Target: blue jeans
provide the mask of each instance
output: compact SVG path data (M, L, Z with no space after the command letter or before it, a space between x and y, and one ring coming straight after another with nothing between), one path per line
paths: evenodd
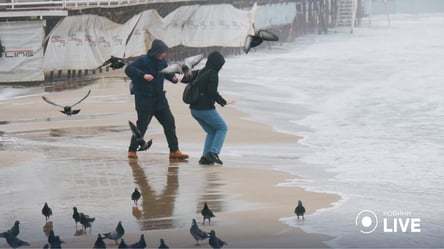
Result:
M203 156L207 156L209 152L219 154L221 151L225 138L227 131L227 127L225 122L223 119L215 109L203 110L191 109L191 113L194 119L196 119L207 134L205 141L203 152Z

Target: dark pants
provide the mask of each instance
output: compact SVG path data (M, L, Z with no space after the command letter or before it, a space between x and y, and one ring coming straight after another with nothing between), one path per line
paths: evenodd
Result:
M169 108L164 108L166 109L151 111L141 111L137 110L138 119L136 125L140 131L143 137L147 130L149 124L153 116L157 119L162 126L164 131L165 136L171 153L178 150L178 140L176 134L175 120ZM131 138L131 142L129 147L129 151L136 151L139 145L135 137L133 135Z

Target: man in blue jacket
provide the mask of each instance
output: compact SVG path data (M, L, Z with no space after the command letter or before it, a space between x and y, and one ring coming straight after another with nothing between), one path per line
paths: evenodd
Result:
M178 83L178 78L173 74L164 74L159 72L167 66L167 62L165 58L167 54L168 46L162 41L157 39L152 42L152 46L148 51L146 55L138 59L126 67L125 72L133 82L133 87L135 99L135 106L138 118L136 125L143 136L147 130L149 124L153 116L157 119L162 126L167 140L170 151L169 159L185 159L189 157L188 155L183 153L179 150L174 117L170 110L164 89L164 80L165 78L173 83ZM132 135L128 153L128 158L137 158L136 152L139 146L136 138Z

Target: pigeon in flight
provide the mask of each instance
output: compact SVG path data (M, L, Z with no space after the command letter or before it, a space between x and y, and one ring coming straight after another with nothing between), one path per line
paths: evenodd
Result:
M302 203L302 201L298 200L298 204L294 211L297 216L298 221L300 216L301 216L303 221L305 219L304 217L305 209Z
M46 202L45 203L42 209L42 213L45 217L46 221L47 222L49 218L52 214L52 210L48 205Z
M70 106L69 105L65 105L65 106L57 104L44 96L42 96L42 99L46 102L55 106L62 107L63 109L63 111L59 111L69 116L77 114L80 112L80 109L73 110L72 108L76 105L80 103L90 95L91 90L88 91L88 92L82 99Z
M204 58L204 54L199 54L197 55L185 58L183 62L181 63L174 63L163 69L159 72L168 74L173 73L184 74L184 77L189 77L190 73L191 75L191 70Z
M90 232L92 228L92 224L95 220L95 219L93 216L92 218L87 215L86 215L83 213L78 214L80 215L80 223L81 223L83 227L85 232L88 227L90 228Z
M209 234L210 235L209 242L210 246L214 249L218 249L223 247L224 245L228 245L228 243L224 241L217 237L216 238L216 234L214 230L211 230Z
M11 228L11 229L8 230L4 233L7 233L13 236L14 237L18 236L18 235L20 232L19 226L20 222L17 220ZM4 237L2 232L1 234L0 232L0 238L3 237Z
M137 207L137 203L140 198L141 198L141 194L137 188L135 188L131 196L131 198L134 202L136 205Z
M129 123L129 125L133 135L136 139L139 144L138 152L139 151L143 151L147 150L151 147L152 143L152 139L146 142L143 137L140 131L134 123L130 121L128 121Z
M261 29L257 31L256 30L254 35L248 35L246 38L244 45L244 51L247 55L251 48L259 46L263 41L277 41L279 40L278 36L273 33L270 31L262 29Z
M114 240L117 245L118 243L117 241L124 235L125 231L121 223L121 221L119 221L114 231L106 233L103 234L103 239L109 239Z
M29 246L31 245L27 242L22 240L17 237L12 235L7 232L3 232L1 237L4 237L6 240L8 244L11 248L16 248L24 246Z
M128 59L116 57L114 56L112 56L101 65L96 69L99 69L108 65L112 68L115 69L119 69L126 65L128 63Z
M105 249L106 247L106 245L104 241L103 240L103 239L99 233L96 240L97 241L95 241L93 249Z
M145 241L144 234L141 234L139 241L133 244L129 245L128 249L129 248L135 248L142 249L146 248L147 245Z
M192 225L190 229L190 232L193 237L196 241L196 245L200 245L199 242L200 241L202 241L208 238L209 238L209 234L203 231L199 228L197 223L195 219L192 219Z
M169 248L165 243L165 242L163 238L160 239L160 244L158 248L161 249L169 249Z
M203 217L203 225L205 225L205 220L208 219L208 224L210 224L211 220L212 217L216 217L215 216L212 210L208 208L207 202L205 202L204 205L203 210L202 208L201 213Z
M73 213L72 218L74 219L76 227L77 229L77 225L80 221L80 215L77 208L75 207L73 207Z

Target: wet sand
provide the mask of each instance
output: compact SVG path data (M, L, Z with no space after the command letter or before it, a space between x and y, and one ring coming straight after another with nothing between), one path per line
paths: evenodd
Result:
M182 103L181 94L184 85L166 84L167 96L176 120L177 131L181 149L192 157L186 162L169 161L167 145L159 124L154 119L145 137L154 139L153 147L147 152L140 152L138 161L126 159L130 133L127 120L136 121L133 98L128 91L128 81L121 77L106 77L76 89L46 92L44 87L33 88L34 95L0 101L1 124L0 157L0 199L5 200L0 203L0 229L8 230L16 219L22 221L20 238L29 242L32 247L41 248L45 242L45 220L40 211L44 202L48 202L55 214L49 219L53 229L65 242L64 248L92 248L97 234L112 231L120 219L126 231L124 238L128 244L135 242L143 232L150 248L158 247L160 238L164 238L171 248L193 248L195 243L189 232L192 218L202 223L200 211L205 201L217 213L211 225L200 225L204 231L215 230L217 235L228 242L227 248L270 248L325 247L323 241L330 239L327 235L305 234L301 229L289 227L278 220L283 217L291 217L298 200L303 200L307 210L305 223L300 222L301 226L310 222L309 216L317 210L331 206L339 197L331 194L307 192L297 187L279 187L278 184L298 177L271 169L274 164L293 164L295 156L282 157L260 156L270 148L278 149L292 147L297 143L298 137L275 132L268 126L247 120L247 115L231 107L218 108L229 126L229 130L221 157L224 161L224 166L202 166L197 163L201 153L204 133L192 118L186 105ZM77 115L68 117L60 113L58 108L42 101L43 95L59 104L72 104L85 95L88 89L92 90L91 95L77 107L82 111ZM89 215L97 217L91 230L83 234L71 218L73 205ZM130 194L136 186L142 191L142 199L137 206L130 201ZM107 240L108 248L116 248L115 242ZM209 248L208 241L204 241L200 247ZM5 240L0 240L0 247L7 247Z

